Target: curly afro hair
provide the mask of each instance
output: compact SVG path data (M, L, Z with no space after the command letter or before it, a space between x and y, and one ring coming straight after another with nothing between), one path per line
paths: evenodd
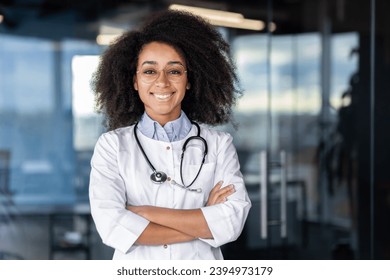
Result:
M138 30L126 32L114 42L103 54L97 70L92 78L92 86L96 94L96 101L97 109L106 115L106 126L110 130L134 124L139 120L144 111L144 106L136 91L133 87L133 78L135 74L138 61L138 56L144 45L153 42L165 43L173 47L185 58L188 70L188 80L191 85L191 89L187 91L182 103L182 109L191 120L210 125L217 125L225 123L231 120L232 107L241 93L238 87L238 81L235 71L235 67L230 55L230 48L218 31L202 18L186 12L167 10L154 15Z

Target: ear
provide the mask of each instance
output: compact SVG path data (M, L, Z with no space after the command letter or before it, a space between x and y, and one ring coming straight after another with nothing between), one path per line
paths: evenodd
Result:
M138 84L136 76L134 76L133 79L133 85L135 90L138 91Z
M191 84L189 83L187 83L186 89L189 90L191 88Z

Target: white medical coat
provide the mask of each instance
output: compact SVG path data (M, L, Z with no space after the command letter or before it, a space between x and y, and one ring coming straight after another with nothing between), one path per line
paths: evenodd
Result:
M239 167L238 157L232 142L232 137L227 133L217 131L201 126L201 135L208 143L208 154L199 176L190 188L203 188L202 194L185 190L168 182L157 185L150 180L151 170L137 145L134 135L134 126L129 126L111 131L104 134L98 139L91 162L90 193L91 214L103 243L115 249L114 259L223 259L220 246L226 243L236 240L241 233L251 205ZM157 246L136 245L135 242L149 223L146 219L126 209L126 205L148 205L178 209L201 209L214 239L198 239L188 242ZM188 137L196 135L197 130L194 125L191 131L185 139L169 143L151 139L138 132L138 137L150 161L158 171L162 171L177 182L181 183L180 174L180 159L183 144ZM185 153L183 165L183 178L185 185L190 184L198 172L202 159L203 147L200 141L194 140L189 143ZM230 196L226 202L211 206L205 207L210 190L221 180L225 181L223 185L234 184L236 192Z

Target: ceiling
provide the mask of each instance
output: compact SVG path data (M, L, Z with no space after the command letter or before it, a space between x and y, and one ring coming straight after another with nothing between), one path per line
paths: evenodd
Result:
M272 15L272 21L277 23L277 33L294 33L315 31L319 30L320 22L319 18L324 15L322 8L326 7L328 14L332 19L332 31L348 29L348 23L355 27L357 23L363 26L369 26L359 13L367 12L368 6L357 5L357 2L370 2L365 0L239 0L209 1L199 0L195 1L183 0L80 0L0 0L0 15L3 15L3 21L0 25L0 33L27 36L33 36L57 40L65 38L79 38L94 41L102 23L128 28L138 23L145 16L151 12L167 8L170 3L177 3L242 13L247 18L267 21ZM247 32L249 31L235 30L235 32Z
M0 32L17 35L45 37L50 39L57 40L67 37L90 39L94 39L99 29L99 25L103 22L119 25L126 25L130 26L139 22L142 18L150 12L167 8L170 3L177 3L237 12L242 13L246 18L267 20L267 4L272 2L279 6L278 11L272 15L282 20L288 20L287 14L283 14L283 9L288 8L291 13L291 6L299 6L302 0L272 0L274 1L262 0L255 1L249 0L199 1L179 0L177 1L169 0L61 0L0 0L0 12L4 17L2 24L0 24Z

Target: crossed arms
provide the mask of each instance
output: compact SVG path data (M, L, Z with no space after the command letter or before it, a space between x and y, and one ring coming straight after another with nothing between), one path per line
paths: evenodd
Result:
M157 245L179 243L193 240L199 238L210 239L214 238L205 219L201 209L187 209L183 210L151 206L127 206L126 208L130 211L141 216L151 222L148 225L136 241L137 244L146 245ZM235 192L233 184L222 188L222 181L219 181L210 192L206 206L209 206L225 202L228 196Z

